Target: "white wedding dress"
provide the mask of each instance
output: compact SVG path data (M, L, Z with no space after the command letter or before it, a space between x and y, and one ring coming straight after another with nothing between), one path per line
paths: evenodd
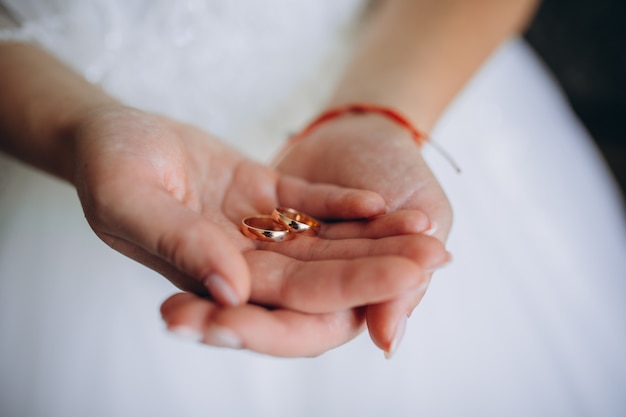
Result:
M175 289L166 279L106 247L88 228L73 188L3 156L0 160L0 415L4 417L253 416L626 416L626 230L622 202L601 158L540 62L522 40L513 38L496 51L444 115L431 135L453 155L464 171L459 176L428 146L424 151L455 209L455 224L448 244L455 262L436 274L426 297L410 319L404 341L393 360L387 361L365 336L314 359L281 359L190 343L166 333L157 308ZM214 133L256 159L267 161L287 136L320 110L339 72L358 24L362 5L359 0L248 1L96 0L3 0L22 26L0 32L0 38L35 39L125 103L195 123Z

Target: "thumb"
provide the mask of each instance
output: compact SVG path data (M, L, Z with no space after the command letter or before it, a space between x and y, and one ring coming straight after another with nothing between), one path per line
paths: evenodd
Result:
M246 302L250 295L250 274L241 249L232 238L238 232L233 225L233 234L219 224L228 221L212 220L183 205L162 188L149 186L135 188L138 192L124 194L122 198L108 198L109 203L96 204L96 209L85 210L90 223L96 232L104 241L117 250L164 275L176 285L199 292L204 287L218 303L225 305L238 305Z

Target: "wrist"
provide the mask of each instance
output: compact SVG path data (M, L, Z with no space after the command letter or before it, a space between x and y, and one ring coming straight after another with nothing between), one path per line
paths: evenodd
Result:
M344 143L352 137L364 141L369 138L382 139L387 141L391 138L408 134L414 145L419 148L428 140L428 135L415 127L411 120L394 108L370 103L357 102L329 108L321 113L304 127L301 131L291 136L277 156L275 162L276 166L286 154L290 148L302 141L313 142L315 137L327 137L339 139ZM325 146L333 147L333 141ZM316 134L321 128L322 134ZM324 134L327 130L332 133Z
M383 117L388 121L393 122L408 132L419 147L428 139L428 135L415 127L411 120L394 108L370 103L356 102L336 107L332 107L324 111L315 119L311 122L299 133L291 137L289 141L294 142L306 137L320 126L346 115L378 115Z
M389 130L392 124L409 134L416 147L421 148L428 140L441 156L445 158L456 171L460 173L460 168L445 150L432 142L427 134L417 128L408 117L391 107L368 103L357 102L336 107L332 107L323 112L298 133L292 136L280 152L274 162L277 166L292 146L314 134L318 129L347 116L361 117L361 121L365 120L366 124L360 123L365 128L359 137L370 138L377 140L382 140L386 143L397 137L397 129ZM341 138L342 143L346 140L345 136L336 133L330 137ZM355 129L351 126L349 134L355 135ZM363 119L363 116L379 116L374 118ZM371 120L378 119L378 123L371 124ZM381 124L381 117L386 123ZM388 130L387 134L382 130Z
M42 168L52 174L74 184L75 169L78 162L77 149L77 141L80 140L81 132L95 119L112 112L117 112L124 108L122 104L103 94L88 101L80 101L74 102L58 115L54 128L50 130L53 152L50 153L51 157L46 161L48 166Z
M419 148L419 145L414 141L414 137L409 129L382 114L371 112L366 113L346 113L321 125L306 138L302 140L312 139L314 142L319 137L325 137L332 136L344 138L347 140L364 142L374 140L388 142L399 140L405 141L409 144ZM421 135L422 139L427 136Z
M401 125L381 114L375 113L344 113L319 125L305 136L301 136L294 141L287 142L283 150L278 156L275 164L292 172L310 178L311 173L319 171L319 164L323 164L332 170L332 161L338 158L345 161L345 157L352 158L359 158L365 155L370 158L374 155L383 155L388 153L389 148L402 149L421 159L421 149L415 142L410 131ZM300 156L296 158L291 158L294 154ZM306 154L306 158L300 157Z
M71 169L73 158L73 133L81 118L89 109L116 102L99 88L91 84L42 49L34 45L19 43L0 44L0 126L0 146L3 150L24 162L64 179L71 180Z

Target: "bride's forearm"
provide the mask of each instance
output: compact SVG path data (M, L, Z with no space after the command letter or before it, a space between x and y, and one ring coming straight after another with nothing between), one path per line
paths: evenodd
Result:
M331 101L331 106L364 101L395 107L408 115L417 126L426 131L430 131L445 108L480 65L503 40L523 29L535 10L538 0L386 0L376 6L361 39L354 57L348 66L346 73Z
M72 181L73 171L73 149L71 133L81 115L93 108L104 105L115 104L114 100L97 87L91 84L53 57L35 45L13 42L0 42L0 149L28 163L66 180Z

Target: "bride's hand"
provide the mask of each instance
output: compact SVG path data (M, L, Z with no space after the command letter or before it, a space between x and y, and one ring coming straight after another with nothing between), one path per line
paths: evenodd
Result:
M405 129L378 114L346 115L321 125L307 137L295 143L288 150L284 158L279 161L278 170L314 182L332 183L342 186L374 191L383 196L391 213L410 215L414 209L426 214L431 223L430 233L444 243L451 226L452 216L450 205L442 189L423 159L419 148ZM404 330L407 318L423 296L430 278L428 273L425 284L394 300L370 306L366 309L367 322L372 339L380 348L388 352L396 348Z
M187 295L177 296L164 305L164 318L170 328L186 328L205 334L206 343L224 344L224 333L248 348L275 355L303 355L316 354L349 340L362 329L362 314L350 308L365 304L382 302L421 285L424 274L417 261L426 253L445 258L445 250L436 240L425 237L389 235L406 234L424 219L415 214L413 224L398 221L397 216L383 216L366 223L356 221L323 225L320 237L300 237L284 243L263 243L249 239L240 233L238 225L243 216L270 212L277 206L292 206L319 218L354 219L378 216L386 210L385 201L374 192L352 190L332 185L310 184L303 180L279 174L246 158L199 129L158 116L123 107L111 106L91 112L77 130L74 149L76 165L74 179L88 221L99 237L112 247L161 273L179 287L203 295L210 294L213 300ZM287 335L283 330L295 325L298 330ZM243 304L249 300L272 309Z

